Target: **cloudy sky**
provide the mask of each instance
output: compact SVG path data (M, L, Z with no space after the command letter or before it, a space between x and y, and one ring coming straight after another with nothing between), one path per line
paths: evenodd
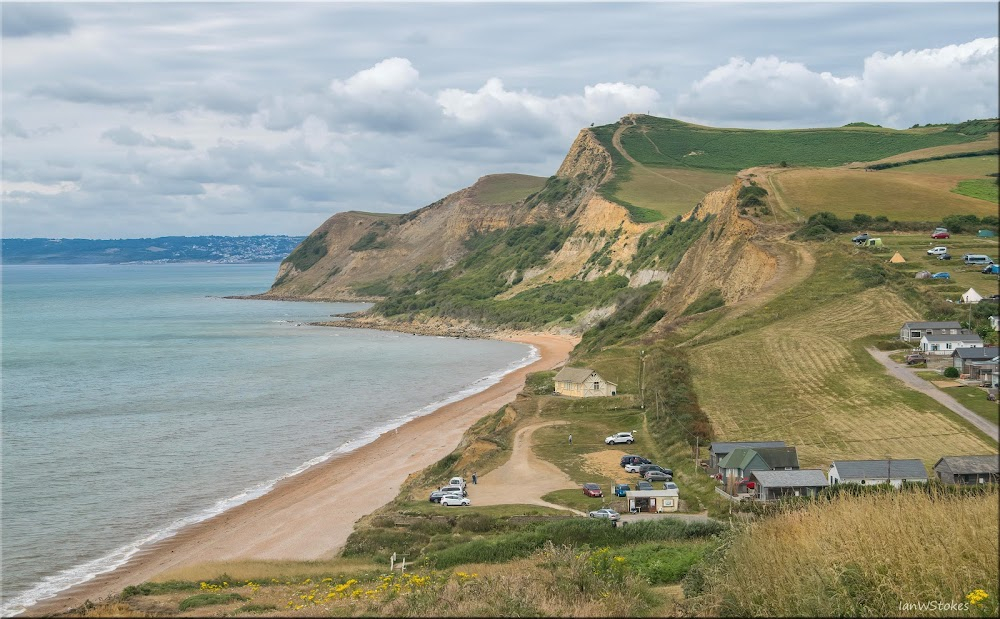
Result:
M51 4L2 2L2 232L4 237L121 237L209 234L307 234L333 213L346 210L407 212L466 186L483 174L506 171L551 176L580 128L613 122L628 112L645 112L712 125L762 128L835 126L858 120L897 128L998 115L998 7L996 3L748 3L536 4L165 3Z

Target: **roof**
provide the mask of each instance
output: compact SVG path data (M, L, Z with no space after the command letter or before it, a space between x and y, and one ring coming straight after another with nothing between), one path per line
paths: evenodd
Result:
M926 329L931 328L935 329L942 328L951 328L960 329L962 325L957 321L930 321L928 322L908 322L904 323L903 327L909 329Z
M756 478L760 485L766 487L825 487L829 485L823 471L815 469L805 469L788 471L754 471L751 476Z
M961 456L946 456L941 458L933 467L935 471L941 470L953 474L1000 473L1000 457L996 453L991 455Z
M925 335L921 338L929 342L947 342L952 341L971 342L982 343L981 339L977 334L971 333L961 333L959 334Z
M799 464L795 447L780 447L778 448L760 448L755 450L771 469L782 469L788 467L798 468Z
M555 381L559 381L575 383L583 383L592 375L597 373L589 368L577 368L565 367L558 372L554 379Z
M626 492L626 498L644 498L667 497L675 497L679 496L679 489L662 489L660 490L645 490L641 491L635 490Z
M962 348L956 349L953 353L953 355L963 359L981 359L985 360L995 358L1000 352L1000 347L982 347L980 348Z
M724 453L729 453L734 449L741 447L758 448L766 448L785 447L785 441L766 441L764 442L713 442L710 446L710 451L715 454Z
M755 450L747 447L738 447L725 456L719 463L719 468L746 469L753 459L760 456Z
M850 479L927 479L928 475L922 461L917 459L902 459L898 460L868 460L836 461L832 463L836 468L840 478L845 480Z

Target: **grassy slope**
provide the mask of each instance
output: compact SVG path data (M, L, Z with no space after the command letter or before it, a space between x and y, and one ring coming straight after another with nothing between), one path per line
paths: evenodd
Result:
M895 333L900 323L919 316L892 291L882 287L866 290L849 274L858 261L844 247L824 246L817 253L817 267L811 279L721 330L730 335L694 349L695 385L703 407L713 421L720 438L735 440L783 440L798 448L802 467L825 467L834 459L921 458L929 467L943 454L970 454L995 452L997 448L932 399L907 389L889 375L863 350L867 336Z
M707 192L726 186L732 181L732 175L726 172L717 172L705 170L683 169L659 167L655 168L633 168L630 179L624 182L616 196L634 205L656 211L668 219L688 212L698 204Z
M477 202L487 205L494 205L515 203L542 189L547 179L543 177L539 177L521 174L497 174L486 177L475 185L475 198Z

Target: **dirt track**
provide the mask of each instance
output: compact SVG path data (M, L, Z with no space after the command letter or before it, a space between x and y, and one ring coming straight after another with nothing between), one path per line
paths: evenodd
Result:
M540 498L551 491L579 488L563 471L554 465L537 457L531 449L531 438L535 430L544 427L569 423L564 421L538 423L521 428L516 432L511 457L504 465L479 478L479 483L471 488L469 494L475 505L530 504L571 511L579 515L586 515L581 512L545 501Z

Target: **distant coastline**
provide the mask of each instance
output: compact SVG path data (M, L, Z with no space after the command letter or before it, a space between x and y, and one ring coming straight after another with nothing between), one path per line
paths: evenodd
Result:
M147 264L197 262L232 264L282 261L304 240L305 236L269 235L250 236L179 236L129 239L90 239L6 238L1 241L4 264L42 265L47 264Z

